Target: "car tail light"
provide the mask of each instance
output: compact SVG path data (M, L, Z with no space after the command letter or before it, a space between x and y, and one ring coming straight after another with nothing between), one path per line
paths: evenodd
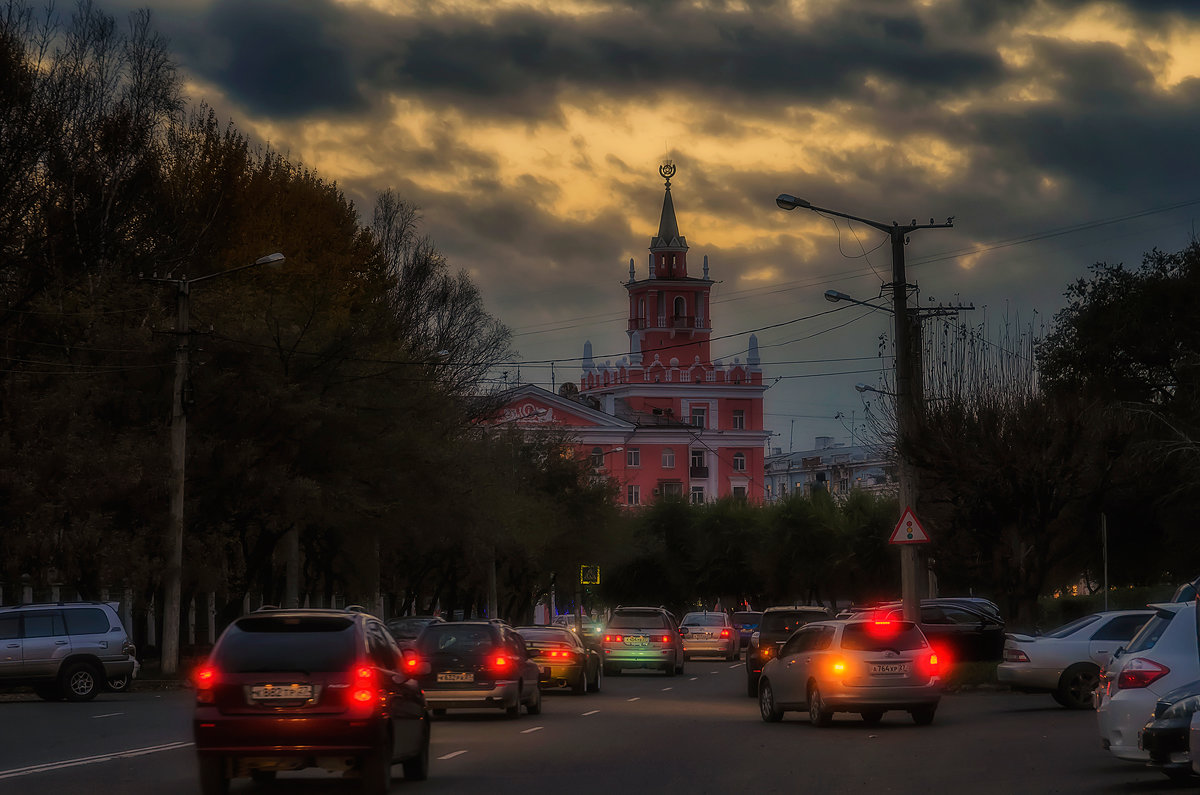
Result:
M375 671L371 666L360 665L353 668L353 680L350 691L350 698L352 702L359 704L365 704L373 700L376 695L376 686Z
M605 634L604 638L604 642L622 643L624 640L623 636L618 634Z
M416 654L410 653L405 653L403 656L403 670L407 673L415 671L422 661Z
M772 644L765 644L760 647L759 652L761 657L764 662L776 656L776 647Z
M666 644L671 643L671 635L663 635L655 639L662 643Z
M833 675L839 676L845 674L846 670L846 664L844 660L836 659L830 662L830 670Z
M1133 689L1146 687L1170 672L1169 668L1152 660L1138 657L1131 660L1124 665L1117 678L1117 689Z
M940 676L946 663L947 658L944 653L936 651L921 654L917 659L917 667L919 672L928 677Z
M125 640L122 644L121 653L131 657L136 656L136 648L135 644L128 640Z
M542 650L542 656L545 656L563 661L568 661L574 658L573 652L566 650Z
M729 638L731 634L729 629L722 629L720 636L722 638Z
M196 704L210 704L215 703L215 692L214 688L218 679L215 667L208 665L202 665L193 672L193 679L196 691Z
M512 658L504 654L495 654L488 658L488 668L494 675L502 675L511 674L514 669L514 662Z
M1004 649L1003 656L1004 662L1011 662L1026 663L1030 661L1027 655L1024 651L1017 649Z

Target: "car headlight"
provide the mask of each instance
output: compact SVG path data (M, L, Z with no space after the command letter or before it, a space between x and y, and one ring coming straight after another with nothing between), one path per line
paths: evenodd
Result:
M1200 694L1189 697L1174 703L1163 713L1161 717L1166 718L1188 718L1194 713L1200 710Z

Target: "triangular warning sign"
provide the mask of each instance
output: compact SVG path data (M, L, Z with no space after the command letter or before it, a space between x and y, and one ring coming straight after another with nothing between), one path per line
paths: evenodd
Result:
M889 539L889 544L903 544L930 543L930 538L921 525L910 507L907 507Z

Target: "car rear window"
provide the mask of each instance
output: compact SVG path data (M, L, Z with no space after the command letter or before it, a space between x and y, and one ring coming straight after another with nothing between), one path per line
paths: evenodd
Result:
M388 630L397 638L414 638L418 636L424 627L431 623L435 623L433 619L421 618L411 618L390 621L387 625Z
M353 621L339 617L264 617L245 617L236 622L225 635L214 653L213 664L222 671L239 673L286 671L329 672L348 670L355 662L357 654Z
M607 626L612 629L651 629L670 628L666 618L660 613L622 613L614 615Z
M692 614L684 617L683 624L694 626L725 626L725 620L723 614Z
M1087 625L1099 620L1100 616L1093 614L1075 620L1043 634L1042 637L1051 638L1063 638L1073 633Z
M872 622L852 623L845 626L841 641L842 648L852 650L875 651L891 650L900 651L925 648L928 644L923 634L912 622L902 621L894 621L883 627Z
M543 641L575 644L575 636L573 632L563 629L547 628L543 629L539 628L521 628L516 631L529 642L536 642Z
M827 618L829 617L822 612L814 611L780 611L764 613L759 626L760 631L771 632L790 632L810 622Z
M1168 610L1159 610L1146 623L1131 640L1126 650L1127 654L1143 652L1153 647L1161 637L1167 627L1177 614Z
M732 619L733 623L738 624L758 624L763 614L755 612L738 612L733 614Z
M451 623L431 625L420 635L417 643L419 650L427 654L444 653L462 653L485 652L491 649L496 643L496 636L490 627L481 625L458 625Z

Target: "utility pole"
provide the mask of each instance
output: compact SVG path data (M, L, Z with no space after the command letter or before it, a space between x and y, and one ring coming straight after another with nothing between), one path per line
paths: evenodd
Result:
M896 358L895 363L897 431L896 440L900 503L902 510L916 506L919 496L919 485L916 471L902 448L917 430L924 403L923 375L919 367L920 334L917 330L918 314L908 309L904 247L911 232L921 229L952 228L953 216L943 224L936 224L931 217L929 224L918 224L915 219L908 225L887 224L815 206L806 200L782 193L775 201L785 211L804 207L820 214L832 215L860 222L884 232L890 236L892 259L892 281L891 285L895 330ZM925 573L921 569L921 556L914 544L903 544L901 551L902 596L905 620L917 622L920 618L920 602L927 585Z

